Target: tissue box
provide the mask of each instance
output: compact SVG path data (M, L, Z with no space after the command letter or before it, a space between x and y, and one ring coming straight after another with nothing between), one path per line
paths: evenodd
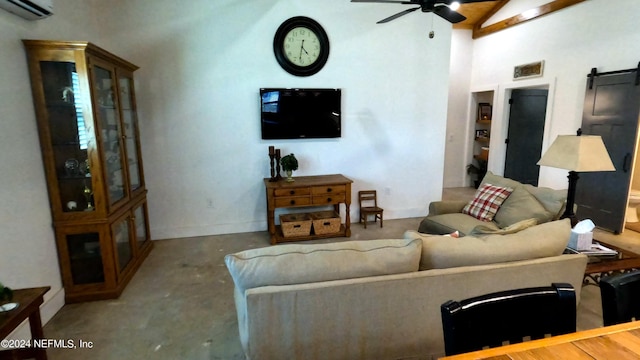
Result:
M587 250L591 249L593 237L593 232L578 233L572 229L568 246L569 247L576 250Z

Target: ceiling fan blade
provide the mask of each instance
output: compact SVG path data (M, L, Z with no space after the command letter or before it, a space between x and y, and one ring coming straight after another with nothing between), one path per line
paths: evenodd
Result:
M457 23L465 20L467 18L466 17L459 13L453 10L446 6L438 6L434 8L433 12L437 15L452 23Z
M379 24L389 22L398 18L405 15L417 10L421 8L419 7L415 8L411 8L396 14L384 19L377 22L377 24Z

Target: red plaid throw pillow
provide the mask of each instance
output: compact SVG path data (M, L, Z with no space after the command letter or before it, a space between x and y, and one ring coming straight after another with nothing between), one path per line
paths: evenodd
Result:
M504 202L514 189L510 188L494 186L494 185L486 183L479 189L477 191L473 200L471 201L463 208L462 213L470 215L482 221L492 221L493 218L503 202Z

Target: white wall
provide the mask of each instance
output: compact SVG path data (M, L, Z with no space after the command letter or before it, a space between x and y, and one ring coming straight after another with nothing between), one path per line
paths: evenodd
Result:
M635 68L640 60L640 32L636 29L639 9L637 0L618 0L615 7L607 0L590 0L473 41L473 47L469 50L473 55L471 82L470 89L498 88L497 102L494 106L494 119L492 127L491 157L488 169L501 174L503 166L508 113L507 99L511 88L537 86L550 88L550 109L543 147L543 153L557 136L563 134L574 134L581 124L587 73L595 66L601 72ZM512 80L513 66L545 60L544 77L517 81ZM540 173L540 185L561 189L567 187L566 171L542 167ZM508 3L503 10L506 14L515 13L508 8L515 5L519 12L525 0ZM527 8L539 5L538 0L526 0L531 3ZM470 151L465 158L456 161L468 162L471 157ZM469 104L462 101L455 106L463 107ZM447 162L447 168L458 165Z
M55 1L54 16L43 20L27 21L0 9L0 110L0 156L2 167L0 174L0 259L0 282L12 288L51 286L51 290L46 294L42 312L43 321L47 321L62 307L64 300L55 245L43 166L37 134L37 129L25 53L20 39L42 39L99 40L98 33L92 24L91 8L87 3L68 0L64 1ZM28 327L24 327L20 332L28 331Z
M385 4L356 4L339 0L291 0L252 2L198 0L178 3L172 0L153 1L131 0L103 9L110 21L104 22L107 46L141 67L136 76L146 179L149 190L149 207L152 238L157 239L260 230L266 230L266 203L262 179L269 176L268 146L273 145L286 153L295 152L301 166L293 176L340 173L352 179L354 197L359 189L377 189L387 218L399 218L425 215L428 202L441 197L451 25L437 17L433 21L436 38L429 39L433 15L417 12L385 25L375 25L376 21L406 8ZM342 87L343 138L331 140L264 141L260 139L259 102L258 90L262 87ZM280 68L273 55L273 37L278 26L286 19L297 15L310 16L323 25L331 41L330 58L324 69L312 77L294 77ZM356 218L357 206L351 206L352 219ZM209 200L213 202L213 208L206 207Z
M452 34L451 57L449 80L450 81L446 133L445 163L443 184L445 188L469 186L469 182L466 179L466 165L471 162L466 157L468 148L470 110L469 103L471 68L473 57L473 41L471 35L471 30L454 30Z

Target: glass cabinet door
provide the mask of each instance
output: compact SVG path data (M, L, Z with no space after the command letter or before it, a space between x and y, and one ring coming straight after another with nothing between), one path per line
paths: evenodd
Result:
M115 84L113 71L97 65L93 67L94 69L94 96L96 97L97 107L103 146L102 150L104 162L108 197L110 206L114 204L125 197L125 179L122 153L121 146L121 130L119 124L118 113L116 107L116 100L114 90Z
M127 217L113 225L112 230L113 241L115 248L116 255L118 268L121 273L124 270L131 260L132 258L132 251L130 243L130 231L129 222L131 218Z
M105 280L100 242L100 236L98 232L90 232L92 233L70 234L65 235L66 243L70 266L71 277L74 285L78 285L96 283L103 283Z
M94 211L92 183L88 153L90 135L85 124L82 110L84 105L80 102L86 97L81 92L75 63L70 62L40 61L40 67L45 103L48 118L55 170L58 182L61 204L63 212Z
M130 76L126 76L119 74L118 82L120 90L119 96L122 115L122 119L124 132L125 150L128 167L129 186L132 193L141 187L140 165L137 141L137 123L135 106L133 94L133 80Z
M139 250L149 238L147 230L146 203L141 205L134 210L134 221L136 241Z

